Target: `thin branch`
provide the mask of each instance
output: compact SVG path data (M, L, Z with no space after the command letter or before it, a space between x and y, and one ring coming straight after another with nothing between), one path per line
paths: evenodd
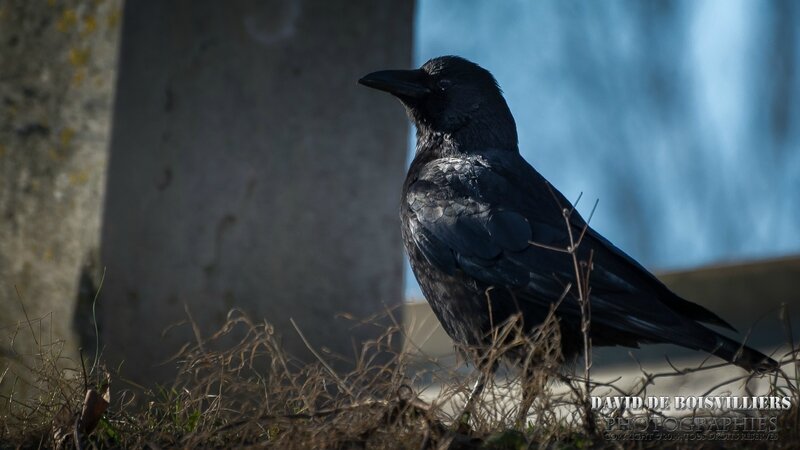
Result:
M343 391L347 393L351 398L355 398L352 391L349 388L339 377L333 369L324 360L314 349L304 335L292 317L289 320L304 343L309 351L311 352L329 373Z

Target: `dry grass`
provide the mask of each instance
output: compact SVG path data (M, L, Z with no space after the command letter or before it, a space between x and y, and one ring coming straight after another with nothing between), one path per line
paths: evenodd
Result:
M351 371L337 373L323 360L304 365L281 349L279 337L268 323L255 323L234 310L221 330L185 347L173 362L180 368L174 384L149 390L126 386L121 374L110 372L99 363L71 366L61 358L58 342L42 345L39 354L26 357L13 356L14 364L3 376L34 375L35 395L26 398L6 396L0 428L0 440L4 447L125 448L207 447L330 448L543 448L634 447L663 445L665 441L655 441L647 445L634 441L606 441L605 418L616 416L653 418L662 413L657 411L586 412L585 385L597 395L647 395L647 388L658 378L683 376L689 372L717 367L710 365L656 374L643 373L641 383L632 391L618 389L614 383L592 383L564 368L557 349L559 334L554 314L533 336L521 335L514 319L495 328L494 337L497 343L485 356L501 364L512 354L517 375L491 380L489 389L477 400L468 428L456 420L471 380L431 363L429 373L410 369L404 355L391 353L401 328L395 326L365 348ZM762 448L793 448L799 442L796 379L772 374L768 395L792 395L795 407L776 416L780 426L779 441L757 441ZM434 402L424 403L416 397L425 386L421 379L442 387ZM41 321L31 321L17 332L39 333ZM675 447L695 445L686 441L669 443ZM111 399L106 410L100 400L105 395ZM793 355L787 353L783 362L795 362ZM230 337L245 335L231 346ZM750 448L754 442L741 442L739 447ZM586 417L593 419L593 426L587 428ZM561 393L554 393L554 387L566 387ZM746 382L746 377L728 382ZM526 414L519 410L527 402Z
M412 367L408 355L395 351L404 328L393 317L376 319L376 323L395 323L376 339L364 345L361 354L348 371L337 371L309 346L317 361L304 364L281 348L280 338L269 322L254 322L235 309L221 329L206 337L188 319L198 340L187 344L171 362L178 370L173 384L152 389L125 383L124 373L106 369L100 359L75 362L62 357L63 343L46 340L46 320L30 320L8 333L12 342L20 332L32 333L40 349L35 355L3 354L0 382L13 387L0 408L0 447L115 448L225 448L238 447L358 449L362 448L391 449L655 448L667 446L673 448L797 448L800 444L800 415L798 411L800 367L790 325L784 313L789 349L778 357L784 370L768 375L746 374L722 380L704 395L719 395L719 390L736 384L752 395L750 381L756 377L766 380L767 389L758 395L789 397L793 406L787 410L729 410L712 412L718 417L773 421L777 428L772 439L714 441L714 427L692 428L690 433L677 433L665 426L668 417L662 409L592 410L590 396L618 396L646 397L656 380L718 369L731 364L708 364L708 359L695 367L679 368L670 362L668 371L650 374L640 364L641 378L625 389L618 379L602 382L592 377L590 284L591 251L586 262L577 257L585 229L574 237L569 218L574 209L562 209L571 244L566 249L543 247L571 255L576 275L546 319L533 333L523 333L517 316L493 325L488 349L461 349L480 368L467 378L431 359L422 369L417 356ZM555 311L561 301L577 301L582 311L583 361L563 362L560 352L560 326ZM489 388L470 402L468 422L463 415L472 378L486 377ZM714 414L696 408L683 415L691 420L707 420ZM620 418L640 425L632 430L611 423ZM418 398L423 391L439 389L434 396L426 403ZM492 377L495 368L504 367L509 376ZM726 426L725 431L741 432L736 426ZM491 288L486 291L487 302L491 302Z

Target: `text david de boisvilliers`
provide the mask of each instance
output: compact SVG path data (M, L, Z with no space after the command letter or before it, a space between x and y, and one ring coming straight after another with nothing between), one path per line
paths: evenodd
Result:
M763 410L786 410L791 408L792 404L791 397L777 396L651 396L644 397L631 396L591 396L591 407L596 410L614 410L623 409L627 410L648 409L662 409L687 410L692 409L735 410L752 409Z

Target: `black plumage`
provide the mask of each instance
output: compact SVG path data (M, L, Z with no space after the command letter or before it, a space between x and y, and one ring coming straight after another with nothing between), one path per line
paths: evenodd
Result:
M403 187L401 208L402 236L415 275L427 300L448 334L457 342L479 348L486 345L491 327L520 311L527 331L540 324L576 274L572 256L562 250L570 246L569 221L574 240L583 235L577 250L579 261L592 261L589 283L591 287L591 337L593 345L638 347L642 343L670 343L711 353L751 371L777 367L774 360L705 326L712 325L734 330L728 323L707 309L678 296L629 256L592 229L561 193L553 187L519 155L515 121L492 74L479 66L460 57L446 56L430 60L419 69L382 71L368 74L359 83L391 93L401 100L417 129L416 154ZM562 351L566 359L579 353L583 348L580 305L575 300L563 300L556 311L560 326ZM564 209L571 211L565 220Z

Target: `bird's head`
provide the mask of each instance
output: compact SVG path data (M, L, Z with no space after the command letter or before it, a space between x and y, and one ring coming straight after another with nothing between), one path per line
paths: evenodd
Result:
M437 133L447 135L464 147L476 147L517 149L517 135L514 120L496 81L489 71L472 62L458 56L444 56L429 60L418 69L408 70L385 70L371 73L358 80L363 85L390 93L399 99L405 107L409 117L417 127L418 134Z

